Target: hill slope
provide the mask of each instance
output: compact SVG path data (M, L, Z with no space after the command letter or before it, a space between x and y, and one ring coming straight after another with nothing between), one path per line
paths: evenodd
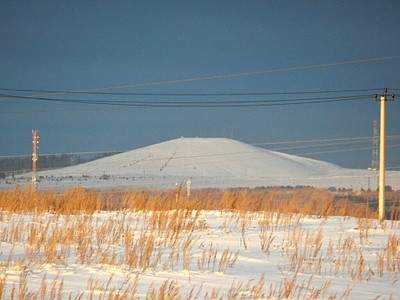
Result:
M196 187L272 186L281 185L298 185L329 186L361 188L375 187L376 172L364 170L356 170L346 169L330 163L293 155L286 154L249 145L235 140L223 138L178 138L78 165L39 173L40 176L56 178L64 177L64 181L70 179L73 184L92 185L110 186L129 185L157 187L171 187L176 182L181 182L190 178ZM389 175L387 179L400 177L398 172L393 172L395 177ZM86 177L78 182L73 178ZM109 180L100 180L105 178Z
M137 149L79 165L46 172L42 174L63 175L79 175L83 174L93 176L105 174L109 175L130 176L146 174L146 175L165 176L208 177L235 177L239 178L248 177L256 178L273 176L282 177L324 176L342 168L329 163L268 150L253 146L234 140L222 138L179 138L176 139Z

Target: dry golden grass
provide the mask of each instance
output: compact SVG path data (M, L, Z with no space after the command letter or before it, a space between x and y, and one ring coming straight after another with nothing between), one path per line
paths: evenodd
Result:
M0 191L0 210L14 213L29 212L50 212L56 214L76 214L80 213L91 214L97 211L119 211L123 210L134 211L211 210L253 212L273 212L325 216L349 216L375 218L376 212L366 207L365 203L356 203L346 200L335 200L335 194L323 189L308 188L288 190L270 189L261 189L203 190L194 191L189 199L184 195L174 190L166 191L109 191L103 192L79 188L69 189L62 191L39 191L29 188L18 188Z
M212 244L204 245L200 248L194 246L202 231L207 231L208 225L200 217L202 211L215 211L224 212L224 219L219 228L222 232L238 232L240 237L240 246L246 251L250 247L248 232L256 221L259 248L263 255L270 255L277 237L277 231L284 232L279 244L287 261L281 268L287 274L279 284L268 284L262 275L257 281L234 282L226 293L215 288L205 293L205 299L310 298L346 299L350 297L351 287L341 294L329 294L330 280L317 287L312 287L312 274L336 276L340 273L348 274L354 282L400 272L400 238L394 235L389 236L384 249L376 252L376 263L368 264L361 250L362 246L368 244L371 230L379 226L385 230L386 223L375 222L364 217L376 218L376 213L363 205L344 200L336 201L334 194L324 190L310 188L291 190L268 190L252 189L194 191L190 199L174 191L111 191L103 192L81 189L72 189L61 192L15 188L17 189L0 191L0 221L8 224L0 232L0 241L12 245L8 259L0 262L0 273L11 267L31 266L45 264L67 264L71 263L85 265L97 264L121 267L136 274L142 274L146 272L184 270L190 272L192 267L199 272L228 272L240 259L240 250L216 247ZM27 273L22 269L18 284L12 286L7 295L13 299L51 299L63 297L63 281L56 278L49 284L44 276L40 288L36 291L27 290ZM121 288L112 287L112 276L105 282L90 279L87 283L88 298L109 299L136 299L139 276ZM324 220L329 216L358 216L358 237L341 236L335 241L324 238ZM196 299L201 287L195 287L184 294L177 281L167 280L158 286L152 285L146 291L146 299ZM317 231L306 230L301 225L302 218L308 215L315 215L321 218L321 224ZM0 300L4 294L7 278L0 275ZM22 259L15 259L14 248L18 245L23 245ZM108 218L99 220L94 213L108 210ZM309 281L300 281L299 273L310 274ZM72 299L82 299L83 293L67 295ZM30 220L23 219L28 215ZM193 260L195 252L198 256Z

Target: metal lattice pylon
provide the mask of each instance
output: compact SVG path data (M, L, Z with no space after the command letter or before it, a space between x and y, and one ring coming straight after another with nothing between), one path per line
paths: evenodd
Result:
M371 170L377 170L378 168L379 148L379 142L378 129L378 125L377 120L373 120L373 127L372 144Z
M37 173L36 175L37 170L38 152L39 145L38 147L40 136L39 137L39 132L37 129L33 129L35 130L32 130L32 184L35 186L37 183Z

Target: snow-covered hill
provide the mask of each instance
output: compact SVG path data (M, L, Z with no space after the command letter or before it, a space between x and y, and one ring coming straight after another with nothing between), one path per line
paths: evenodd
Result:
M376 188L377 176L376 171L346 169L330 163L293 155L268 150L230 139L222 138L178 138L78 165L54 170L44 171L39 173L42 178L42 184L76 184L88 186L122 186L173 187L176 182L183 182L190 178L195 187L263 186L302 185L347 187L358 188ZM396 187L400 184L400 172L389 172L388 177L388 183Z
M332 164L306 158L285 154L256 147L234 140L222 138L180 138L141 148L79 165L48 172L42 174L63 175L78 175L85 174L91 176L106 174L111 175L127 175L131 176L143 174L161 176L214 177L256 178L270 176L284 177L289 176L301 177L314 175L321 176L341 169Z

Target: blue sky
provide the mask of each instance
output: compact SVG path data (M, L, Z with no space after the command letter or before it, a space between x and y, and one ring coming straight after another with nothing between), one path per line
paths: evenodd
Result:
M60 89L82 90L138 83L307 65L384 56L400 55L400 3L396 1L171 1L2 1L0 5L0 86L9 88ZM372 120L378 118L378 104L372 100L362 102L270 108L179 109L163 109L113 108L98 106L38 103L4 100L0 102L0 155L29 153L31 129L38 128L42 135L40 152L60 152L129 149L181 136L229 137L250 142L270 142L282 140L367 136L371 134ZM400 58L383 62L337 66L328 68L275 73L224 79L147 86L116 90L120 92L135 91L152 92L267 91L324 90L391 87L400 88ZM367 167L370 160L370 151L318 154L311 157L331 161L348 167ZM388 111L388 134L400 133L400 102L390 104ZM388 152L390 165L400 165L399 147Z

